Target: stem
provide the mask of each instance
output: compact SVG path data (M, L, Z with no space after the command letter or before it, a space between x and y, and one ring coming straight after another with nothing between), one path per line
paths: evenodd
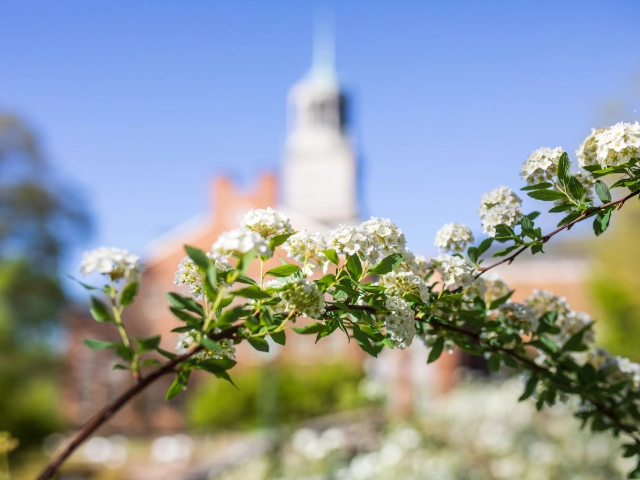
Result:
M490 349L494 352L499 352L508 355L521 364L525 365L532 370L539 374L550 374L549 370L537 364L533 361L514 350L501 347L497 347L484 343L479 334L453 325L444 323L437 320L429 323L436 329L441 329L450 331L464 335L477 341L482 345ZM640 437L634 427L622 423L615 413L605 406L586 395L581 395L581 397L589 402L601 413L607 417L622 431L629 435L636 445L640 446Z
M203 331L207 332L210 323L223 298L224 294L226 293L227 287L224 287L219 290L210 312L208 314L203 327Z
M574 225L578 223L597 212L613 206L617 206L617 209L621 208L627 200L640 194L640 189L617 200L599 206L586 209L581 215L572 221L556 229L543 237L542 242L547 243L550 239L561 231L570 229ZM510 264L514 261L514 259L529 248L529 246L524 246L511 255L487 267L482 267L478 268L479 273L476 278L480 276L487 271L500 265L505 263Z
M264 274L263 272L264 268L264 261L261 257L260 259L260 286L261 290L263 286L263 282Z
M140 380L88 420L52 458L36 480L49 480L53 478L57 470L64 461L90 436L101 426L112 417L126 404L147 387L164 375L174 373L177 366L201 350L200 346L190 351L178 356L164 364ZM215 335L210 335L211 340L218 340L226 338L232 338L243 324L238 324Z

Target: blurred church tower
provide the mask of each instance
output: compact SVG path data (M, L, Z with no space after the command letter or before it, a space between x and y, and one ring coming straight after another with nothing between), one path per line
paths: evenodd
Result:
M288 132L282 169L282 205L285 209L315 222L333 227L337 224L357 221L359 211L358 204L357 159L348 130L348 100L340 86L334 66L334 52L333 29L329 21L316 21L312 68L290 91L288 101Z

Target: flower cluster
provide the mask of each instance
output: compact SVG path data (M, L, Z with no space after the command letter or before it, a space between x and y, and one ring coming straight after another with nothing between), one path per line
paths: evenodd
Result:
M479 211L484 233L492 237L496 235L496 226L503 224L507 226L513 226L519 221L522 216L521 207L522 200L507 187L501 186L483 195L480 204Z
M305 275L313 275L314 269L322 265L326 274L329 263L323 251L327 248L324 238L318 233L314 234L310 234L305 230L297 233L288 238L282 247L288 253L288 257L293 259L302 265L302 269Z
M415 255L407 249L404 254L405 255L403 261L396 270L398 272L409 272L419 276L420 278L424 279L429 272L429 260L425 257L421 255Z
M235 255L240 256L249 252L255 250L261 254L270 254L267 243L261 235L252 230L240 229L233 229L235 230L226 231L222 233L212 247L213 252L224 256Z
M371 263L376 263L392 253L406 253L406 241L403 233L395 224L388 219L382 219L373 217L358 226L346 226L342 225L330 233L326 242L328 248L335 249L337 253L350 255L359 254L365 260Z
M485 304L489 305L494 301L499 299L509 294L511 290L498 274L491 272L489 272L478 278L471 285L465 292L467 298L472 298L475 294L484 300Z
M552 179L557 170L557 166L562 155L563 151L561 147L557 147L553 149L547 147L543 147L531 153L521 166L520 173L522 179L530 185L534 185Z
M197 300L205 300L205 295L203 289L204 274L198 268L190 257L186 256L182 260L179 266L173 283L178 286L189 285L189 291ZM205 254L213 261L216 268L222 272L231 270L232 268L225 257L211 253Z
M454 223L447 223L437 231L435 238L435 246L441 249L451 252L458 253L462 252L466 249L467 245L474 242L474 238L470 228L465 225Z
M415 322L414 317L414 312L405 300L398 296L388 296L385 305L389 312L384 318L386 329L390 339L396 348L403 349L411 345L412 341L416 334Z
M305 279L298 278L287 284L284 289L279 295L285 303L287 310L294 310L309 318L316 319L320 319L325 312L323 295L314 282L310 282Z
M539 319L540 317L548 312L557 312L557 317L554 325L560 329L559 333L551 337L561 346L575 334L588 325L593 323L593 319L585 313L572 311L564 297L559 297L548 291L536 289L530 297L525 300L526 305L532 308L535 317ZM585 332L583 339L588 345L595 341L595 335L593 329L589 328Z
M423 279L419 276L410 272L394 272L396 271L383 275L380 279L380 284L386 287L386 293L390 296L403 296L409 294L411 294L419 298L424 302L427 302L429 297L429 290L427 285Z
M521 334L528 334L536 330L538 325L538 321L532 308L527 305L514 302L509 302L499 307L499 314L506 319L508 326L515 329Z
M85 276L95 272L109 276L112 280L116 281L123 278L132 281L138 281L142 272L144 271L144 266L140 261L140 257L130 253L126 250L110 247L100 247L100 248L84 253L80 268L81 273Z
M282 212L269 207L265 209L250 210L244 217L242 224L243 229L251 230L260 234L263 238L267 238L284 234L293 233L289 218Z
M616 125L598 130L592 129L592 132L578 149L576 153L580 166L595 165L599 164L603 168L611 167L627 163L633 158L640 157L639 149L640 147L640 125L637 121L634 123L628 123L620 122Z
M459 256L443 254L432 259L429 263L429 268L434 269L439 273L445 286L462 287L469 287L474 281L476 271L470 262L466 259Z
M223 339L216 342L221 346L219 350L204 349L204 348L194 355L195 358L201 360L214 360L231 359L235 358L235 354L236 350L232 340L228 339ZM202 337L202 333L196 330L193 330L179 334L178 341L176 348L181 355L185 353L195 346L200 345ZM212 330L214 334L220 333L220 329L216 328Z

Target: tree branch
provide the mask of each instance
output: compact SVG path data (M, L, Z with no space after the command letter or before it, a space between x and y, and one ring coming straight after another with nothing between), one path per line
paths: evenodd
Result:
M622 198L599 206L587 209L578 217L572 221L556 229L543 237L541 242L547 243L550 239L561 231L570 229L574 225L593 215L599 211L615 206L619 209L623 206L626 201L631 198L640 194L640 190L638 190L629 194ZM479 276L491 269L505 263L511 264L515 258L531 247L528 246L524 246L511 255L487 267L478 267Z
M101 426L112 417L126 404L147 387L164 375L174 373L177 366L197 353L203 348L199 346L167 362L146 376L141 377L137 382L88 420L65 444L50 460L46 467L36 480L47 480L52 479L57 470L64 461L90 436ZM219 333L210 335L212 340L220 340L226 338L233 338L242 324L238 324Z
M436 320L435 322L429 322L436 330L441 329L450 331L461 334L480 342L483 345L495 352L500 352L510 356L517 361L539 374L552 374L549 370L537 364L533 361L514 350L501 347L496 347L483 342L479 334L459 327ZM605 406L594 400L586 395L580 395L585 399L591 403L598 411L610 419L616 425L619 430L624 431L633 440L636 445L640 446L640 437L634 427L622 423L615 413Z

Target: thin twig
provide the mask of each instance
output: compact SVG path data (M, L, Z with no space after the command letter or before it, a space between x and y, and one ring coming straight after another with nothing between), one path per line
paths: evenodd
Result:
M181 355L177 356L146 376L142 377L132 386L88 420L65 444L51 459L43 471L36 480L48 480L52 478L62 463L90 436L101 426L112 417L125 405L139 393L164 375L174 373L176 367L202 349L201 345ZM242 325L238 324L231 327L217 334L209 335L213 341L233 337Z
M607 417L616 425L618 429L629 435L636 445L640 446L640 438L636 429L628 425L622 423L615 413L605 406L585 395L582 395L584 399L588 400L597 410ZM483 344L494 351L498 351L509 356L528 367L539 374L552 374L549 370L537 364L533 361L514 350L501 347L497 347L484 343ZM453 325L438 321L429 323L436 329L440 329L452 331L466 336L482 343L482 339L479 334Z
M587 209L577 218L558 228L542 237L542 243L547 243L553 236L566 229L570 229L574 224L578 223L597 212L613 206L617 206L617 209L621 208L627 200L640 194L640 190L638 190L629 194L622 198L599 206ZM480 275L493 268L505 263L510 264L523 252L531 247L525 245L514 253L495 263L486 267L479 267L478 270Z

